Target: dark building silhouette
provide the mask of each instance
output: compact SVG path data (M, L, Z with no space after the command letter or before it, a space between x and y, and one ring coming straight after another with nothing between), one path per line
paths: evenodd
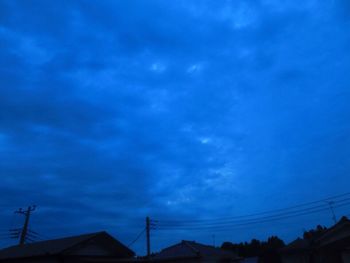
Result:
M187 241L183 240L183 241L179 243L164 249L160 252L156 254L152 257L152 262L182 262L187 263L198 262L240 262L240 261L236 254L232 252L223 250L219 248L212 246L201 244L194 241Z
M350 263L350 220L344 216L340 221L330 228L323 231L313 231L314 235L309 236L310 232L304 235L303 239L299 238L292 242L281 250L282 259L283 263Z
M52 263L61 262L111 262L128 262L128 260L133 261L135 253L106 232L99 232L95 233L44 241L28 244L13 246L0 250L0 262L17 262L44 263L48 262Z

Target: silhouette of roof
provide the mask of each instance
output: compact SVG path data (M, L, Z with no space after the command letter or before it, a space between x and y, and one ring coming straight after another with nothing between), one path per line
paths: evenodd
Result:
M290 252L297 251L306 250L310 248L310 241L305 239L297 238L297 239L293 241L285 247L280 250L283 252Z
M342 232L341 230L345 228L343 227L350 227L350 221L347 217L343 216L337 223L328 229L326 231L323 235L316 240L316 242L320 245L325 245L336 241L332 238L332 240L330 241L326 241L328 237L334 235L339 236L337 237L341 239L346 237L344 236L339 235L339 231ZM348 238L350 237L348 236L347 236Z
M319 237L311 239L312 240L298 238L289 244L285 247L281 249L281 253L282 252L286 253L299 251L306 250L318 247L321 245L322 241L331 235L335 233L340 229L345 226L348 225L350 226L350 221L347 217L343 216L338 222L331 227L329 228Z
M90 241L95 241L102 244L107 249L116 255L122 255L131 257L136 254L117 240L111 236L107 232L101 231L103 232L99 232L68 237L57 239L42 241L28 244L12 246L4 249L0 250L0 259L11 258L21 258L42 256L63 255L69 255L69 253L75 249L80 248L84 244Z
M234 253L227 251L211 246L198 243L194 241L189 241L183 240L182 242L169 247L164 249L160 252L155 255L154 260L178 259L181 258L195 258L208 257L229 258L236 258L236 255Z
M340 228L346 225L350 225L350 221L347 217L343 216L337 223L325 231L325 232L321 237L317 239L317 241L321 241L322 240L336 231Z

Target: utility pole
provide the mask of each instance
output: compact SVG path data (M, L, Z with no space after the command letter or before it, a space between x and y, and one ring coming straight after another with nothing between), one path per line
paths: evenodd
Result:
M150 251L150 219L147 215L146 220L146 234L147 250L147 258L150 259L151 252Z
M28 230L29 221L31 213L32 212L36 209L36 207L35 205L27 207L27 210L22 210L22 208L21 208L17 211L15 211L15 213L22 214L25 216L24 227L23 225L22 231L20 236L19 245L23 245L25 243Z
M337 223L336 215L335 214L333 205L334 203L334 201L329 201L328 203L332 214L332 218L335 224Z

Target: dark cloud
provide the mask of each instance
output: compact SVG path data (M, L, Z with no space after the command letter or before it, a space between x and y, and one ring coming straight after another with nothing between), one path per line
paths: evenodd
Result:
M2 205L17 207L36 203L39 207L33 219L33 227L52 236L107 229L129 243L142 227L146 214L159 219L218 217L277 208L346 191L350 143L346 136L349 130L348 81L349 60L346 12L346 3L307 1L301 5L291 1L213 1L193 2L135 1L131 3L123 1L66 1L52 2L32 1L0 1L0 162ZM255 235L279 234L288 239L295 237L294 229L275 228L276 233L266 233L266 227L235 231L237 238L251 238ZM155 250L189 234L178 231L170 238L159 237ZM206 231L187 238L206 240ZM2 212L3 218L10 218L7 210ZM135 248L143 254L143 245ZM315 182L311 191L309 182Z

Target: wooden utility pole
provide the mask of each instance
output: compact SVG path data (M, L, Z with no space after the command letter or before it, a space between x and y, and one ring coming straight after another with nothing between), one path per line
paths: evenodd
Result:
M27 210L22 210L22 208L21 208L17 211L15 211L15 213L22 214L25 216L24 227L23 225L22 231L20 236L19 245L23 245L25 243L28 230L29 221L31 213L32 212L35 210L36 206L35 205L27 207Z
M147 250L147 258L150 259L151 252L150 251L150 219L147 215L146 220L146 234Z

